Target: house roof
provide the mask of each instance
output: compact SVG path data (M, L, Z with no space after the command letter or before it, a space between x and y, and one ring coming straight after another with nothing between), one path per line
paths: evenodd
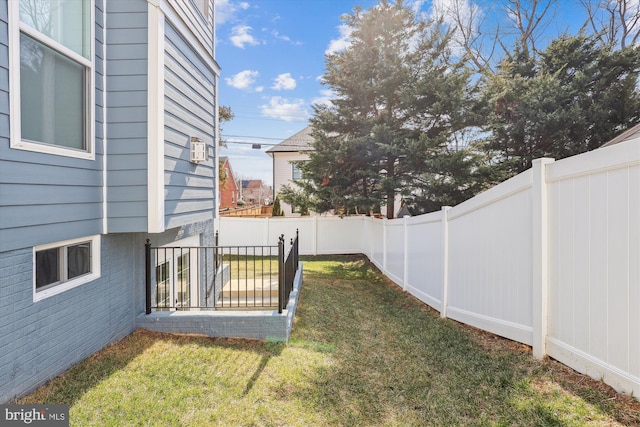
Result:
M608 142L602 145L601 148L606 147L632 139L640 136L640 124L637 125L629 129Z
M243 179L242 184L243 189L260 188L263 186L262 180L244 180Z
M314 151L313 142L314 140L311 134L312 130L311 126L307 126L307 127L276 145L266 151L267 153L282 152Z
M228 172L228 176L227 177L228 181L234 182L234 186L235 184L234 180L235 182L234 176L233 169L231 165L227 156L221 156L220 155L219 160L223 165L223 169L224 168L229 171ZM220 181L221 176L217 177Z

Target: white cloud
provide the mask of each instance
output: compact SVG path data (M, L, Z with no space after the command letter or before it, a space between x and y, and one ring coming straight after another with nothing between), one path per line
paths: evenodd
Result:
M415 14L419 14L422 8L422 7L426 0L412 0L408 2L408 5Z
M337 27L341 36L337 39L331 40L328 47L325 51L327 55L336 53L345 49L351 44L351 38L352 28L345 24L343 24Z
M258 71L250 70L245 70L236 74L229 78L225 78L226 83L231 86L237 89L246 90L252 90L251 86L255 83L256 80L259 75ZM260 92L259 87L254 89L255 91Z
M248 10L250 6L249 2L244 1L237 3L231 0L214 0L214 13L216 25L222 25L228 22L236 20L236 13L239 9L244 10Z
M255 45L259 44L257 40L249 33L252 29L252 27L245 25L239 25L232 28L232 34L230 38L231 41L234 46L244 49L245 45Z
M458 18L465 28L464 30L468 37L472 37L477 33L479 25L483 15L482 9L470 0L433 0L432 4L431 15L434 19L442 18L444 22L452 28L456 28L460 24L457 22ZM454 37L454 41L461 45L463 44L463 38L458 28Z
M275 38L283 40L289 42L291 42L291 40L288 36L284 35L279 35L281 34L277 31L273 31L272 33Z
M216 0L214 3L214 12L215 20L217 25L221 25L233 19L236 9L234 4L228 0Z
M295 89L296 85L296 81L292 78L290 73L285 73L277 76L271 89L278 90L291 90Z
M312 100L312 104L321 105L331 106L332 105L332 101L331 100L336 98L337 97L334 91L330 89L322 89L324 90L320 90L320 96L317 97Z
M434 0L432 3L432 11L433 15L437 15L437 12L441 13L446 23L453 25L455 23L454 18L457 14L463 22L467 22L477 23L477 21L480 17L481 11L480 7L469 0Z
M286 121L305 121L309 119L309 114L305 108L304 101L300 99L288 100L278 96L276 96L271 98L268 104L259 106L262 113L264 116L275 118Z
M293 41L289 36L281 34L276 30L274 30L273 32L272 30L272 35L277 39L279 39L290 43L294 45L302 45L303 43L299 41Z

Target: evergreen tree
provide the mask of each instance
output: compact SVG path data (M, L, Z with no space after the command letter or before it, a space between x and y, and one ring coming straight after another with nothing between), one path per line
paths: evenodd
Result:
M280 216L284 216L284 213L281 207L279 196L276 196L273 204L272 211L272 217Z
M292 211L300 213L300 215L304 216L309 214L311 203L309 196L304 192L300 190L294 188L288 185L284 185L280 190L278 196L283 201L287 203L292 207Z
M438 155L447 156L453 152L450 148L455 134L465 127L474 116L467 109L470 93L467 89L468 75L462 67L453 63L449 50L449 34L440 32L441 24L418 17L400 0L393 4L383 0L378 5L364 12L359 8L344 19L351 30L351 44L346 50L326 56L326 70L323 79L336 95L330 106L315 106L315 114L311 121L314 128L315 151L303 166L308 182L301 185L314 199L315 208L334 209L346 212L369 213L386 204L386 217L393 218L395 209L394 200L397 193L419 200L422 193L414 191L418 182L425 182L424 175L430 173L429 161ZM461 157L452 155L451 162Z
M640 68L640 48L636 47L613 51L611 46L599 44L595 37L580 35L573 37L562 37L552 42L545 51L533 59L518 47L502 64L498 72L486 78L483 92L487 108L487 130L490 134L486 139L485 148L491 157L499 159L506 177L512 176L529 168L533 159L543 157L563 158L597 148L625 129L640 121L640 94L637 85Z

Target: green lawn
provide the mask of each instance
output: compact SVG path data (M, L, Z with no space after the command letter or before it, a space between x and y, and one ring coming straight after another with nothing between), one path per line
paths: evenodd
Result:
M168 335L139 331L86 360L34 393L22 399L19 403L69 403L71 424L81 426L169 425L274 426L421 426L480 425L529 426L640 425L640 404L553 361L535 361L528 347L443 319L434 311L386 281L361 257L319 257L303 259L305 279L292 336L289 344Z
M277 280L278 276L278 256L260 256L230 255L225 253L221 263L228 265L231 278L236 279L243 279L272 278ZM277 249L274 251L277 253Z

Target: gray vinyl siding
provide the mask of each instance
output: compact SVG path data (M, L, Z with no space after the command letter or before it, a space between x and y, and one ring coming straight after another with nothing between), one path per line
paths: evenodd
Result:
M96 85L95 94L95 160L87 160L14 149L10 148L9 131L11 125L9 116L8 27L8 9L7 0L0 0L0 232L0 252L102 233L102 168L103 156L102 125L102 60L103 45L100 36L95 39L96 64L94 72ZM102 34L102 0L96 0L96 35Z
M107 52L106 56L107 70L106 88L107 98L107 136L108 140L107 153L107 215L108 219L107 228L109 232L134 232L147 230L147 88L148 38L147 34L148 4L146 0L109 0L107 4Z
M212 154L214 143L214 107L215 79L213 70L196 54L194 50L168 22L165 27L165 174L165 227L171 228L212 218L215 200L215 173L213 156L206 162L195 164L190 162L190 137L198 137L208 145Z

